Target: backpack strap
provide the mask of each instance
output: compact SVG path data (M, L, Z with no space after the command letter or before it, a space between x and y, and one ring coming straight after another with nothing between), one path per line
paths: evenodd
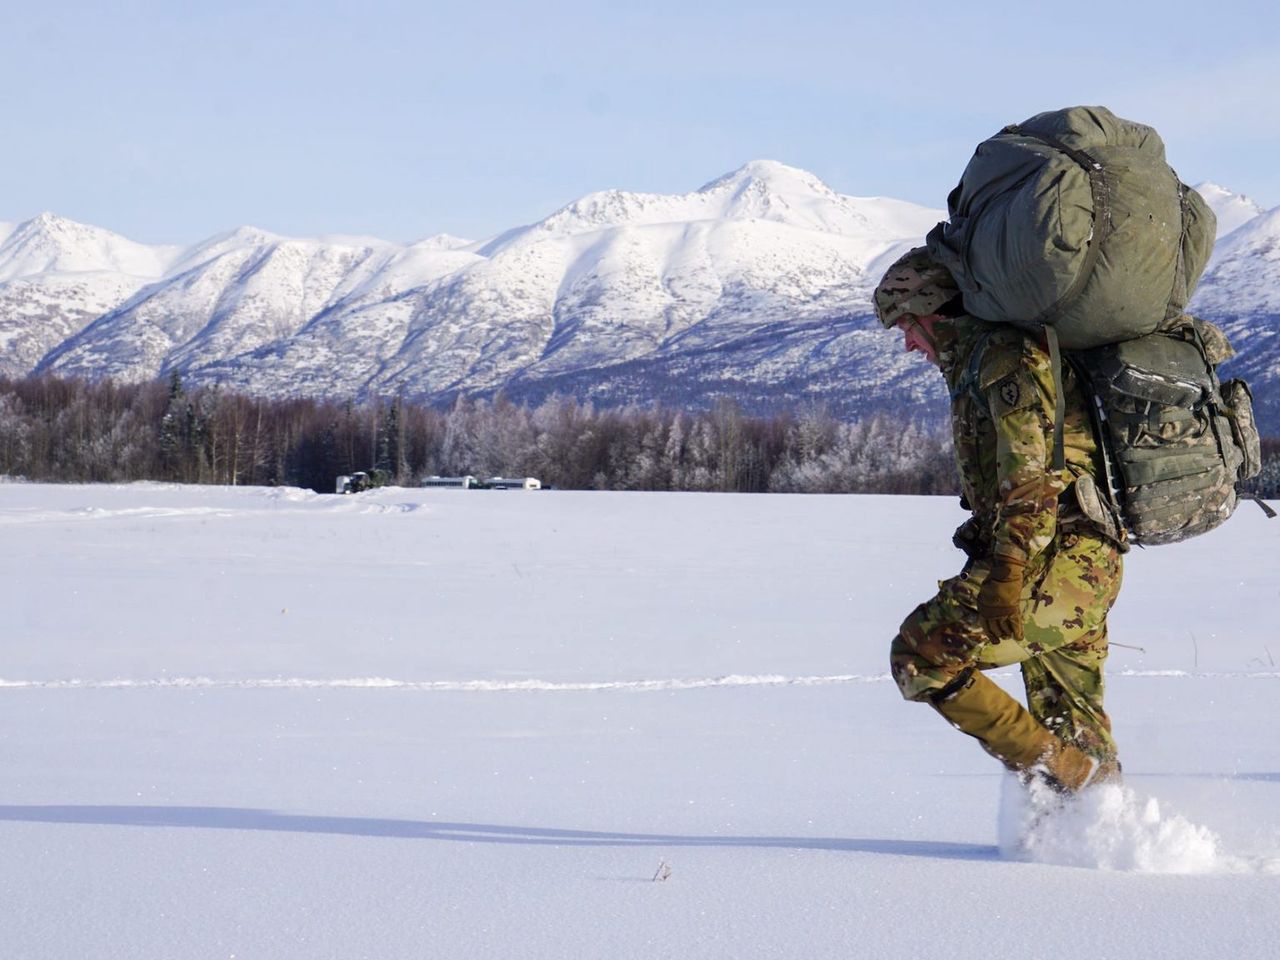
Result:
M1221 403L1220 384L1216 366L1210 362L1207 347L1198 327L1192 322L1190 329L1194 342L1208 366L1211 380L1211 388L1201 402L1209 407L1208 422L1217 446L1219 456L1224 463L1229 462L1228 443L1219 426L1219 415Z
M1276 511L1267 504L1258 494L1252 493L1241 493L1237 495L1242 499L1252 500L1261 508L1268 519L1274 519L1277 515Z
M1071 365L1085 394L1087 411L1096 447L1101 463L1103 488L1099 491L1118 529L1125 529L1120 507L1123 502L1123 485L1116 462L1108 422L1108 412L1082 359L1077 355L1068 354L1067 361Z
M951 392L952 401L967 392L978 406L987 413L989 419L991 415L990 407L978 384L981 364L988 342L996 330L992 328L982 332L970 353L969 362L957 385Z
M1048 347L1055 395L1054 434L1054 445L1052 459L1052 466L1055 471L1062 471L1065 466L1064 433L1065 409L1065 396L1062 372L1062 358L1056 331L1052 326L1044 326L1044 331Z
M1185 243L1187 238L1189 201L1187 197L1185 186L1174 171L1174 179L1179 200L1180 228L1173 286L1170 293L1169 307L1176 303L1180 304L1185 308L1190 292L1187 288L1187 276L1185 250ZM1203 342L1197 330L1197 340Z

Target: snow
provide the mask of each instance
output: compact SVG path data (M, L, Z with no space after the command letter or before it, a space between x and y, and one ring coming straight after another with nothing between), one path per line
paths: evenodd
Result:
M104 229L79 223L45 212L5 232L0 245L0 282L42 274L89 273L115 273L143 279L153 279L162 276L180 253L180 248L172 246L153 246L134 242Z
M1208 828L1192 823L1180 815L1162 816L1159 800L1154 797L1145 797L1123 784L1107 783L1085 792L1075 803L1067 804L1049 787L1034 782L1028 792L1012 775L1004 774L1000 818L1000 849L1009 858L1070 866L1164 874L1199 874L1250 870L1249 861L1223 854L1219 840ZM1275 872L1280 860L1257 863L1263 871Z
M1057 956L1266 957L1280 932L1275 886L1280 749L1274 735L1276 574L1272 563L1280 528L1247 503L1224 528L1186 544L1130 553L1112 635L1109 703L1127 779L1011 838L1021 815L995 763L926 708L902 702L884 673L887 644L902 616L960 563L947 538L962 514L950 499L382 490L345 498L289 489L0 484L7 638L0 666L0 892L3 953L22 958L259 957L897 957L944 950L948 957Z
M1217 184L1207 181L1196 185L1193 189L1200 194L1215 214L1217 221L1216 236L1221 239L1264 212L1262 207L1245 195L1238 195Z
M1259 214L1219 241L1191 304L1192 310L1213 316L1274 315L1280 312L1280 206L1268 212ZM1240 344L1249 345L1247 338L1240 338ZM1228 329L1234 339L1236 330Z

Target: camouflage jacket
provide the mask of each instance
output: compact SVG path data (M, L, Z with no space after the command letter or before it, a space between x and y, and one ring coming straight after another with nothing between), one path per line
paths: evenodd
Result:
M965 316L954 319L939 346L939 360L952 395L951 415L955 450L962 491L974 517L957 533L973 544L974 553L1029 562L1047 549L1059 529L1102 533L1125 549L1123 529L1097 500L1096 491L1101 475L1101 461L1084 395L1069 364L1062 365L1066 410L1064 425L1065 469L1052 470L1055 405L1053 375L1048 353L1035 337L1006 324L993 324Z

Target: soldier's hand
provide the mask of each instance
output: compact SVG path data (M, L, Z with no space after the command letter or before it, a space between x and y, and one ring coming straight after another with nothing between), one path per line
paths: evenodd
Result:
M1005 558L997 558L992 563L990 572L979 590L977 601L978 614L982 627L992 639L1001 640L1010 639L1020 643L1023 639L1022 618L1020 600L1023 587L1025 564Z
M984 552L981 543L981 529L976 518L970 517L955 530L952 537L952 544L964 552L971 559L980 559Z

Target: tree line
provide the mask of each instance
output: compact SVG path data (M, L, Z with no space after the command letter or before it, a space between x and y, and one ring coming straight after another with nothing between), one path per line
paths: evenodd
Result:
M336 476L366 470L385 482L410 486L426 475L536 476L546 485L569 489L911 493L955 493L956 485L949 435L940 427L879 416L843 423L821 409L750 418L727 400L699 414L657 407L602 408L559 395L532 407L499 399L461 399L444 411L396 397L356 401L256 398L213 386L186 386L176 373L168 379L133 384L40 376L15 380L0 378L0 475L50 482L127 482L139 480L219 484L291 485L332 492Z
M16 380L0 378L0 475L49 482L127 482L141 480L214 484L291 485L332 492L336 476L365 470L387 484L412 485L426 475L537 476L545 485L568 489L769 492L954 494L958 490L949 431L944 426L877 415L847 423L819 408L749 418L728 400L698 413L655 407L602 408L559 395L532 406L499 399L461 399L445 411L394 397L361 401L258 398L211 386L187 387L176 373L168 379L132 384L39 376ZM1247 489L1266 498L1280 497L1280 438L1263 439L1263 472Z

